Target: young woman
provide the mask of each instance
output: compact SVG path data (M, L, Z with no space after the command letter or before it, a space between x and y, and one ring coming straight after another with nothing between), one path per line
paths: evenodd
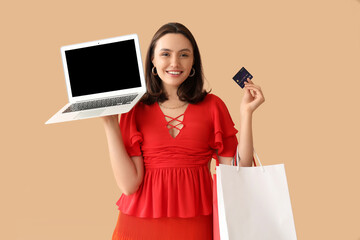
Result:
M112 166L116 181L123 194L117 203L120 211L117 224L113 236L113 240L126 239L183 239L212 240L212 180L209 168L212 157L222 164L230 164L238 146L241 166L251 166L253 150L252 129L252 112L265 101L260 88L251 81L245 84L245 92L240 107L241 122L238 140L236 136L237 131L226 107L221 99L203 90L203 74L199 49L191 32L180 23L168 23L161 27L155 34L152 40L146 57L145 70L146 74L147 92L142 99L130 112L121 115L120 124L117 116L102 117L107 138Z

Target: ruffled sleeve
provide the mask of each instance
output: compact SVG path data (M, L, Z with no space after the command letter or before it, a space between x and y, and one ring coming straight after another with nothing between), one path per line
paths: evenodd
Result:
M130 157L131 156L138 156L142 155L140 144L142 143L143 139L143 137L137 126L136 115L137 111L136 110L138 105L135 106L135 107L131 109L128 113L121 114L120 123L120 127L125 147Z
M217 96L213 95L213 102L211 107L214 127L214 138L213 147L217 152L219 156L228 157L233 157L236 152L236 148L238 143L236 135L238 131L235 127L229 112L224 102ZM217 161L216 152L213 156Z

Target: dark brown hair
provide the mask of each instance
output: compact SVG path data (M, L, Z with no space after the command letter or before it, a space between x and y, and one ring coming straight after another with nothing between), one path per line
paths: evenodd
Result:
M164 91L162 86L162 82L158 75L154 76L152 73L152 69L154 66L152 60L154 55L154 51L157 41L163 36L169 33L175 33L184 35L191 43L193 48L194 60L193 67L195 70L195 75L191 77L189 76L178 88L177 93L180 100L189 102L194 104L202 101L207 94L206 90L203 89L204 83L204 79L200 54L197 44L191 32L183 25L179 23L167 23L161 27L155 34L152 39L146 56L145 67L145 75L147 90L141 101L148 105L150 105L156 102L163 102L168 99Z

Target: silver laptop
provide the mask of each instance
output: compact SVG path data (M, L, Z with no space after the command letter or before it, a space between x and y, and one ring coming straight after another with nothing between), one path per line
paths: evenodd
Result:
M146 91L145 81L138 36L135 34L65 46L61 47L61 52L69 101L65 106L46 122L46 124L76 120L116 114L128 112L140 99Z

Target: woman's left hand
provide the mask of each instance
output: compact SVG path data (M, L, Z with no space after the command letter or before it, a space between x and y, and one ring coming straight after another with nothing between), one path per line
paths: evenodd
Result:
M260 86L256 85L248 78L248 82L245 81L245 88L244 86L245 93L242 100L241 104L240 109L242 115L247 114L252 114L265 100L264 96L261 90Z

